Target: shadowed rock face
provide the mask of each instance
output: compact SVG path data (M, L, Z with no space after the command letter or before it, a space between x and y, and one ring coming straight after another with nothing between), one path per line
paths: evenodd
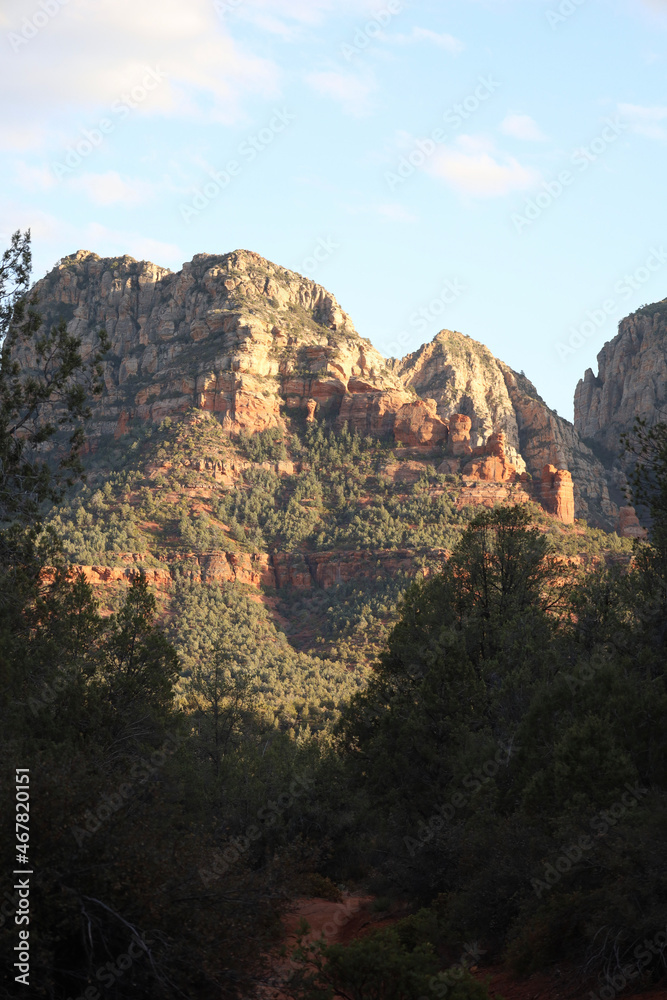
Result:
M70 331L81 338L85 353L94 349L98 329L105 328L113 345L104 365L105 392L94 404L89 434L92 448L103 435L122 436L134 421L158 421L195 407L216 414L229 435L284 426L291 415L302 414L307 421L329 416L340 427L345 423L364 434L393 437L397 444L416 449L433 449L478 463L474 476L501 483L527 471L540 482L545 464L572 471L576 515L611 528L618 512L610 501L603 467L572 426L549 409L529 382L493 356L485 346L458 333L443 330L433 341L402 359L387 361L358 333L349 317L325 288L243 249L224 255L198 254L177 273L130 257L106 260L83 250L65 259L35 286L47 324L65 317ZM34 356L26 349L19 360L29 368Z
M620 435L631 430L636 416L645 419L650 425L667 417L667 300L645 307L620 322L618 335L604 346L598 355L598 376L589 368L575 391L575 426L580 435L593 441L613 457L620 459L621 466L625 464L619 444Z

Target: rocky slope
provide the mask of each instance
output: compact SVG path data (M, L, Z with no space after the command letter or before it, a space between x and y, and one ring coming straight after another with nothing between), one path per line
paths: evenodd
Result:
M560 488L555 472L568 469L573 475L575 515L611 529L618 513L609 498L604 468L571 425L548 408L528 380L494 357L484 346L458 333L443 330L433 341L403 359L387 361L355 329L350 318L326 289L249 251L241 250L224 255L199 254L178 273L127 257L106 260L84 250L66 258L35 287L47 323L66 318L70 331L81 337L86 350L92 350L98 329L105 327L112 344L103 372L107 392L95 403L89 434L92 448L111 436L122 437L134 423L157 422L194 408L215 413L229 436L288 427L293 420L311 422L326 417L339 429L345 424L365 435L385 437L437 464L453 452L462 462L448 471L499 481L529 473L539 494L545 467L552 467L551 488ZM465 447L457 439L459 414L471 421ZM502 461L495 449L491 437L504 433ZM477 458L486 450L490 459L465 468L464 460ZM568 499L554 501L551 509L570 510ZM27 352L21 360L29 368L32 359Z
M438 416L445 420L458 412L471 418L471 443L478 447L495 431L504 431L508 458L519 472L528 471L534 479L539 480L546 465L570 471L573 477L576 516L609 527L615 523L618 508L610 501L605 469L571 424L549 408L526 377L515 372L497 358L482 344L456 332L442 331L429 343L402 359L390 362L391 369L405 386L414 388L420 396L435 398Z
M636 416L652 424L667 417L667 299L659 303L644 307L622 321L617 336L603 347L598 356L598 375L589 368L577 387L575 395L575 427L581 437L589 439L608 460L616 462L617 470L611 473L612 485L618 487L622 482L620 471L626 464L619 444L620 434L631 431Z
M222 256L199 254L178 273L127 257L112 261L82 250L65 259L35 287L47 323L65 317L69 327L92 350L97 332L103 326L111 339L111 351L105 364L106 393L96 406L90 435L121 434L131 419L157 421L194 407L217 413L229 433L259 431L284 424L281 410L305 409L310 398L325 412L345 395L372 390L395 395L395 407L411 400L372 345L358 336L350 319L325 288L243 250ZM382 429L382 414L376 424Z

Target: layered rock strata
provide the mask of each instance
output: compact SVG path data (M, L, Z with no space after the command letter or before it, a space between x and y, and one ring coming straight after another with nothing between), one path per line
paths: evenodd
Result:
M625 450L622 437L628 434L631 441L636 418L645 421L648 426L667 421L667 300L643 307L620 322L617 336L605 344L597 356L598 374L588 369L575 390L575 428L605 461L610 495L621 507L627 502L629 476L636 460L632 448ZM618 528L626 537L641 538L645 533L635 516L621 510Z
M520 473L527 471L538 481L546 464L572 473L576 516L611 529L617 517L618 508L611 498L605 467L583 441L573 425L558 415L545 404L530 381L495 357L484 345L460 333L443 330L429 343L400 360L390 360L389 366L405 386L436 401L438 415L444 420L458 413L470 420L469 441L471 448L483 446L493 433L504 432L506 459ZM460 446L463 454L468 442L464 425Z
M650 425L667 419L667 299L659 303L644 307L621 321L617 336L605 345L597 356L598 375L589 368L575 390L575 427L581 436L589 440L611 461L615 460L624 468L628 467L631 458L624 454L620 439L622 434L631 432L636 418L641 418Z
M471 476L487 481L508 482L526 472L539 482L545 465L572 472L575 514L611 528L618 510L610 500L603 467L570 424L548 409L529 381L498 360L482 345L458 333L443 330L433 341L403 359L386 361L355 329L350 318L324 287L241 249L225 255L198 254L177 273L130 257L106 260L84 250L66 258L34 287L47 324L66 319L69 331L81 338L85 354L94 351L98 329L106 328L112 347L104 363L105 393L94 402L89 434L92 450L103 436L121 438L136 421L159 421L197 407L215 414L230 435L288 426L293 416L309 422L325 418L367 434L388 437L403 447L462 461ZM23 349L19 359L27 370L35 363L34 349ZM555 507L569 517L568 500Z

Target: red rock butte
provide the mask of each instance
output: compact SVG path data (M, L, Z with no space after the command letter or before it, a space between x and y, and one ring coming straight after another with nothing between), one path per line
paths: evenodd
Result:
M291 427L291 420L318 421L395 441L396 447L470 480L522 489L567 524L575 515L610 529L618 524L618 508L610 499L605 469L570 423L548 408L526 377L513 371L482 344L460 333L442 330L432 341L401 359L385 358L354 329L352 321L327 289L248 250L219 255L199 253L177 273L130 257L104 259L84 250L63 259L35 288L46 324L65 319L70 332L81 338L84 352L94 350L98 331L105 328L112 346L104 361L104 393L93 402L89 432L91 450L103 438L123 437L136 422L157 421L196 408L215 414L228 435ZM19 359L28 369L36 364L34 345L26 346Z

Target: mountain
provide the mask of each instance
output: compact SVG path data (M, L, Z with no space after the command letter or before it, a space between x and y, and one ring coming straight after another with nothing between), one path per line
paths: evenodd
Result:
M615 526L618 510L610 500L604 466L584 442L571 423L559 416L547 406L529 380L495 357L484 345L458 333L443 330L429 343L391 365L405 386L414 388L419 395L435 398L439 415L445 418L456 412L465 413L472 421L472 439L476 445L482 444L493 431L503 430L508 443L508 455L519 471L525 469L537 480L546 465L569 470L573 478L576 516L610 529Z
M122 436L132 421L159 421L194 408L215 413L228 435L286 428L292 416L331 420L339 430L345 423L359 433L392 438L401 446L426 449L442 445L450 438L450 419L459 413L471 419L471 449L483 448L493 433L503 432L506 457L518 475L526 471L538 482L546 466L572 472L576 516L609 529L615 527L617 510L609 498L604 467L570 424L549 409L528 380L494 357L485 346L457 332L441 331L432 342L402 359L385 360L369 341L359 336L350 318L325 288L243 249L224 255L199 254L178 273L127 257L106 260L84 250L65 258L35 287L47 323L64 317L87 349L92 349L97 329L105 327L113 345L105 365L105 394L95 405L89 433L93 448L108 435Z
M397 603L411 579L437 572L479 508L506 502L531 504L536 522L548 535L566 573L585 565L629 558L631 542L575 519L614 528L616 514L606 492L605 469L571 426L548 408L529 381L494 357L486 347L459 333L444 331L407 358L385 360L355 329L350 318L325 288L241 249L223 256L199 254L178 273L127 257L107 260L83 251L66 258L35 286L46 324L64 319L89 352L103 326L112 344L104 365L105 390L93 403L86 456L87 480L49 517L70 562L80 568L106 608L117 606L131 578L141 569L157 593L183 668L181 694L187 698L189 678L222 642L236 668L249 671L263 705L279 725L318 727L335 716L341 703L366 682L367 670L395 620ZM34 361L31 347L20 358L27 370Z
M636 417L645 419L649 425L666 418L667 396L667 300L643 307L620 322L617 336L605 344L598 355L598 375L589 368L577 386L575 394L575 426L580 436L588 441L610 468L609 476L612 489L620 497L624 480L623 471L628 471L629 459L623 456L619 438L622 433L631 431Z

